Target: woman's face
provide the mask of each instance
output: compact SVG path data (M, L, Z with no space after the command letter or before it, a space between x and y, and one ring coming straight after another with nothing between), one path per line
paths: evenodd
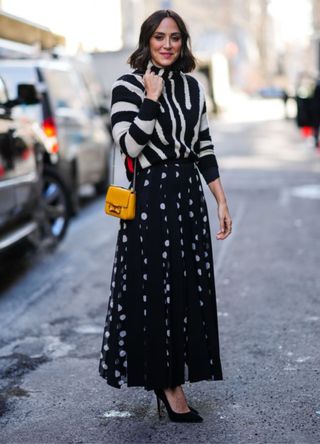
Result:
M182 45L182 38L181 33L174 19L168 17L163 19L151 37L149 41L149 45L151 57L152 62L157 66L163 68L168 67L177 60L180 54L181 49Z

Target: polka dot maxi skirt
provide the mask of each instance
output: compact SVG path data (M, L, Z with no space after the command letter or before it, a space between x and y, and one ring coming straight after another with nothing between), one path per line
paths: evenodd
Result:
M141 386L148 390L156 388L174 387L187 381L192 382L203 380L223 380L219 351L218 325L213 262L211 239L207 208L199 172L194 162L177 160L173 161L164 160L162 163L137 171L136 181L137 203L135 219L127 221L120 220L112 273L109 298L99 363L99 373L111 386L119 388L124 384L128 386Z

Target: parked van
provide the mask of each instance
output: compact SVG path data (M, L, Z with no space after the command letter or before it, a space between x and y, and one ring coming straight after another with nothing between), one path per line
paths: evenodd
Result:
M109 181L109 172L112 143L112 138L101 115L94 105L86 86L72 65L67 61L55 59L29 59L13 60L1 59L0 64L0 74L5 80L8 85L10 97L14 97L16 89L18 83L33 84L40 95L41 103L26 107L22 104L14 108L15 115L27 115L40 123L49 141L45 157L44 176L46 188L54 187L56 193L62 197L56 201L58 206L66 204L69 214L74 214L78 211L79 187L85 184L93 184L98 192L105 192Z

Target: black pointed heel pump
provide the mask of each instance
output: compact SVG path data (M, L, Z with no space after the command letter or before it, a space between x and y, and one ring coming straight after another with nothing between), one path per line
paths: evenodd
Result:
M163 402L166 408L169 417L171 421L176 422L202 422L203 418L193 409L186 413L178 413L172 410L172 409L169 403L163 390L157 389L154 390L154 391L157 398L157 405L159 418L161 418L161 415L160 400Z

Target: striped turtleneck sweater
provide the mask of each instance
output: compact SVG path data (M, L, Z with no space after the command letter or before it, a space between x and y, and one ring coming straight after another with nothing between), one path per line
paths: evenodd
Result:
M191 158L195 163L207 184L219 177L219 170L210 133L206 107L204 88L197 79L181 71L174 71L169 68L159 68L150 61L147 67L164 79L164 85L162 93L157 102L148 98L147 99L143 79L144 71L137 70L123 75L116 80L112 87L111 104L111 121L112 133L115 143L119 146L121 155L124 160L128 179L132 180L132 158L137 158L137 171L168 159Z

